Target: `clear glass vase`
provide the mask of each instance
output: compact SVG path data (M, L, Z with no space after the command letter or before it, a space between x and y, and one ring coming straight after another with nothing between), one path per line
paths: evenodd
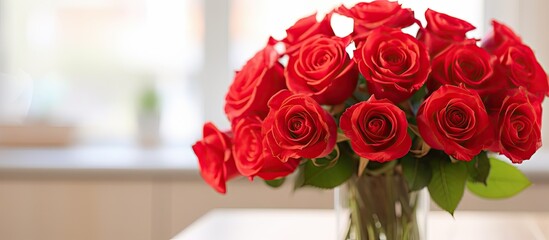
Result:
M338 239L351 240L426 240L426 228L430 199L426 189L412 192L408 189L406 182L401 174L385 173L377 176L365 175L360 177L354 176L345 184L335 189L335 206L338 223L337 227Z

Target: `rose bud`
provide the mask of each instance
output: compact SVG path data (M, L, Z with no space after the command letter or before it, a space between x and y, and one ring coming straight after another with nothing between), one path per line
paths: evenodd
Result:
M425 17L427 21L426 29L420 29L418 33L418 39L425 44L431 56L435 56L453 43L463 42L466 38L466 33L476 28L473 25L463 20L441 13L428 9L425 13Z
M474 91L469 90L464 87L446 85L441 87L430 95L421 105L418 111L417 118L418 128L421 136L428 145L435 149L444 150L444 152L458 160L469 161L486 147L489 140L490 132L488 128L490 123L487 112L478 94Z
M320 22L317 22L316 17L316 13L299 20L291 27L286 30L287 35L285 39L282 40L286 47L286 53L291 54L298 51L304 41L316 35L335 36L335 34L331 26L331 19L332 13L328 13Z
M199 161L200 173L203 179L213 188L220 193L226 193L226 182L239 175L231 152L231 143L230 132L225 133L221 132L211 123L206 123L203 128L203 139L195 143L192 148Z
M355 89L358 81L358 71L355 67L355 63L350 58L345 49L349 43L349 40L345 40L338 37L329 37L320 35L316 35L303 42L303 46L299 50L289 57L288 65L285 70L286 83L288 87L292 92L304 94L313 98L320 104L336 105L341 103L351 96Z
M344 133L350 140L352 149L360 156L373 161L384 162L400 158L407 154L411 146L411 139L407 132L408 124L405 113L387 99L377 100L373 95L369 100L355 104L347 109L340 118L340 126Z
M312 98L302 94L293 94L287 90L282 90L270 99L269 104L270 111L263 124L262 131L265 136L264 140L270 152L276 157L284 162L286 162L293 158L317 158L324 157L332 151L335 145L337 136L337 127L334 119Z

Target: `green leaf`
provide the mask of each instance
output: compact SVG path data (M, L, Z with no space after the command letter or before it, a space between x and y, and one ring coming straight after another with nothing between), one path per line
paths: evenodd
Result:
M305 177L304 173L305 167L305 163L303 163L298 167L296 176L294 182L294 191L304 186L305 184ZM311 160L307 160L308 163Z
M428 159L423 158L419 159L414 157L410 155L407 155L401 159L401 163L403 170L403 174L408 184L410 191L415 191L420 190L428 185L430 180L431 180L432 174Z
M281 186L282 186L285 181L286 178L282 177L283 178L280 178L272 180L264 180L265 184L266 184L271 187L273 188L277 188Z
M425 97L427 93L427 89L426 85L423 85L423 86L411 96L409 100L412 112L414 116L418 114L417 113L421 104L425 98ZM412 118L408 121L411 123L416 124L416 118Z
M467 178L467 168L463 162L453 163L446 157L437 158L431 159L432 177L428 187L431 197L437 205L448 212L453 215L454 212L462 198L464 193L465 185Z
M418 91L414 93L410 99L409 99L413 115L417 115L419 108L424 99L427 94L427 88L425 84L418 90ZM410 118L409 121L411 123L416 124L416 118Z
M487 184L477 183L470 181L467 182L467 188L476 195L484 198L495 199L499 199L511 197L519 193L531 185L531 183L523 173L518 169L510 164L495 158L489 158L491 169L487 179Z
M421 102L427 93L426 85L424 85L414 93L410 99L410 100L412 104L416 104L420 102Z
M471 161L467 163L467 169L469 177L468 180L474 182L482 183L486 185L489 172L490 172L490 162L486 152L483 151L478 155L474 157Z
M340 185L349 179L356 169L356 162L349 155L346 151L341 151L341 156L333 166L321 166L315 165L313 161L307 161L302 165L300 166L294 187L296 189L305 186L310 186L327 189L330 189Z

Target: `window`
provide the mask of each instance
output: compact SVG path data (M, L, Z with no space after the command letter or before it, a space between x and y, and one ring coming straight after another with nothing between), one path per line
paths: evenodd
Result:
M203 27L202 0L179 1L175 0L56 0L49 1L31 0L26 1L12 0L3 0L0 11L2 38L2 72L6 73L1 79L5 94L0 99L0 113L3 119L14 121L41 121L70 123L78 127L80 139L93 141L119 139L126 140L136 136L140 96L147 88L157 90L160 100L162 137L168 141L192 141L200 136L200 128L195 127L202 124L200 97L197 93L199 73L202 69Z

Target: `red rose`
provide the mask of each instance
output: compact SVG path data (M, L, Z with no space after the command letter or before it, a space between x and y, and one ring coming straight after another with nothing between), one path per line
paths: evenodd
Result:
M495 125L495 134L496 140L490 149L495 152L499 152L511 159L513 163L522 163L523 160L528 160L541 146L541 102L531 102L527 96L527 92L522 88L518 88L510 91L507 97L505 97L498 112L491 116Z
M278 61L279 55L272 46L266 46L245 64L241 71L237 72L234 80L226 96L225 112L231 121L239 117L243 117L251 115L256 115L263 118L267 115L268 111L267 103L271 96L282 89L286 89L283 73L283 67Z
M238 174L231 152L231 140L229 136L230 133L225 133L221 132L211 123L206 123L203 128L203 139L195 143L192 147L194 152L198 158L201 176L205 181L219 193L226 193L226 181L227 181L237 176Z
M292 94L290 91L284 90L273 96L269 102L270 111L264 121L262 130L265 136L265 143L273 155L285 162L292 158L317 158L326 156L332 151L336 143L337 127L333 117L326 112L319 104L310 97L302 94Z
M476 28L473 25L461 19L450 16L449 15L437 12L430 9L427 9L425 13L426 21L427 21L426 30L435 34L438 36L442 37L456 41L464 40L466 33Z
M487 129L490 124L486 110L478 94L463 87L445 85L438 89L422 103L417 114L417 122L420 134L426 143L433 148L441 150L459 160L469 161L486 147L490 133Z
M335 34L331 26L331 17L332 13L327 14L320 22L317 22L316 17L317 13L315 13L307 17L301 19L296 22L293 26L286 30L287 37L281 41L286 45L286 53L291 54L296 51L302 46L302 42L313 36L317 35L334 36Z
M484 47L487 51L491 52L498 48L503 44L507 42L511 42L520 43L522 42L521 38L514 33L510 28L503 24L493 20L492 23L493 27L493 31L488 34L484 39L481 45L483 49Z
M427 21L426 29L421 29L418 33L418 39L423 42L430 52L431 56L434 56L439 53L451 44L454 43L464 41L466 38L466 33L476 28L473 25L463 20L441 13L428 9L425 13L425 17Z
M515 87L525 87L529 92L534 94L538 100L542 101L545 95L549 95L549 80L546 73L537 60L532 50L527 46L517 42L510 41L501 45L493 52L497 57L499 65L498 71L498 75L503 77L504 79L508 79L508 83Z
M303 44L299 51L289 57L288 65L285 70L286 83L288 87L292 92L305 94L312 97L320 104L328 104L335 105L344 102L347 98L351 96L355 89L358 81L358 73L353 62L345 50L350 41L335 37L329 37L321 35L316 35L303 42Z
M395 2L384 0L377 0L379 1L367 2L362 2L358 3L349 9L342 5L334 11L335 12L353 19L354 21L354 35L363 34L382 26L393 28L404 28L413 24L417 21L414 17L414 14L412 10L408 8L402 8L401 5Z
M366 80L369 92L379 98L386 98L395 103L401 102L407 99L417 90L423 86L431 70L430 61L429 56L424 46L413 37L398 30L386 28L379 28L372 31L366 41L359 44L354 53L354 58L358 65L359 70Z
M411 139L407 132L408 124L405 113L391 102L385 99L378 100L373 96L367 101L358 103L348 108L343 114L340 119L340 126L344 133L350 140L352 148L358 155L373 161L384 162L397 159L407 154L411 146Z
M262 122L258 117L254 116L239 119L233 126L234 132L233 154L237 168L242 175L249 177L258 176L266 180L271 180L289 175L296 169L299 164L299 159L291 159L284 163L267 151L263 143L264 136L261 134Z
M481 94L493 92L505 88L501 81L495 83L492 79L494 70L492 66L495 59L485 50L473 44L457 44L452 46L435 57L432 62L432 72L431 77L441 85L449 84L456 85L464 84L466 87L477 90Z

